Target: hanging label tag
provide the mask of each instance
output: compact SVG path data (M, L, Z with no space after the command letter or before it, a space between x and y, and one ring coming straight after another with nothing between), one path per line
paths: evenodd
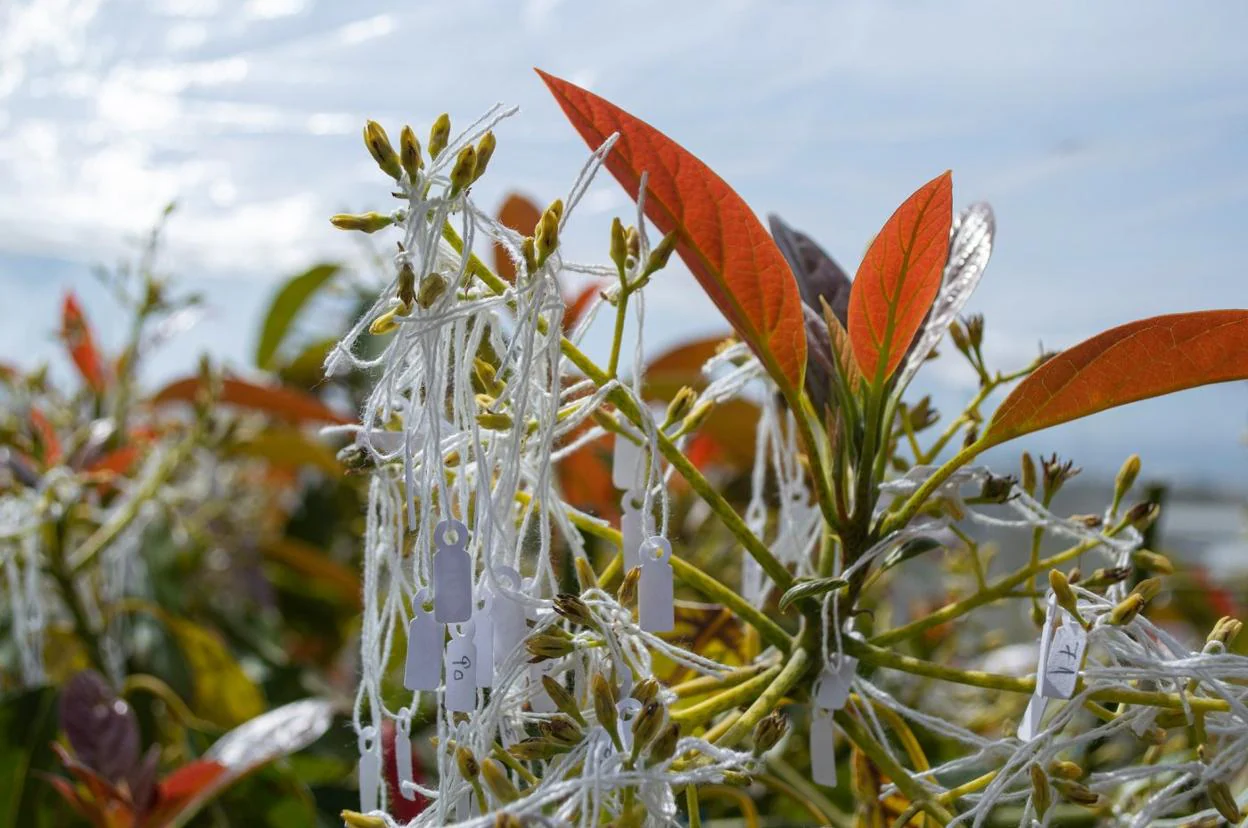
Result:
M519 649L527 631L524 606L504 592L500 592L493 600L491 610L493 633L493 654L496 671ZM494 568L497 577L506 582L513 591L522 590L522 581L518 572L510 567L500 566Z
M833 787L837 785L837 773L835 749L834 722L830 711L813 708L810 730L810 749L812 778L817 784Z
M405 800L413 801L416 797L416 791L410 787L413 781L413 765L412 752L409 732L410 728L410 710L405 707L400 709L394 724L394 751L395 757L397 786L400 794Z
M814 691L816 705L824 710L833 711L841 709L846 703L850 694L858 663L856 658L842 654L838 663L829 663L821 672L816 681Z
M379 799L381 775L381 745L374 727L369 726L362 729L358 738L358 744L360 755L358 774L361 812L367 814L379 809Z
M441 521L434 529L433 536L436 551L433 557L433 579L435 614L438 621L444 623L460 623L469 621L472 614L472 581L471 562L466 550L468 542L468 530L462 522L453 519Z
M1016 737L1025 742L1032 741L1040 731L1048 703L1048 699L1038 694L1032 694L1016 732Z
M427 591L422 589L417 594L413 602L413 616L409 624L404 679L404 685L408 690L417 691L437 690L441 682L441 668L444 633L443 627L423 605L427 600Z
M638 487L644 473L643 457L641 447L622 435L615 434L612 473L613 484L616 488L630 490Z
M640 628L649 632L671 632L675 625L675 615L673 573L670 561L671 553L670 543L660 535L646 539L641 548L642 566L638 595Z
M446 649L445 678L445 707L449 712L472 712L476 706L476 650L471 623L450 627L450 639Z
M1054 632L1048 648L1043 675L1043 682L1039 685L1041 695L1050 698L1069 699L1074 693L1087 645L1087 634L1083 627L1068 617L1064 617L1063 622ZM1062 616L1068 615L1062 610Z
M473 637L476 653L476 683L478 687L493 687L494 667L494 626L491 612L494 599L493 593L487 589L482 591L482 599L473 614L472 626L474 631Z
M529 678L531 688L530 705L533 713L547 714L557 712L558 708L547 692L542 681L543 676L549 674L555 665L555 661L546 661L541 663L530 665Z
M618 722L617 728L626 753L631 751L633 744L632 722L640 712L643 706L639 700L629 697L617 702Z
M622 540L623 565L625 574L641 563L640 550L644 537L643 492L630 489L623 494L621 501L621 516L620 521Z

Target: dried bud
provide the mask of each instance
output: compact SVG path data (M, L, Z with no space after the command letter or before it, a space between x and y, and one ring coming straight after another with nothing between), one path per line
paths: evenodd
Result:
M1049 584L1056 598L1057 604L1065 610L1078 618L1077 598L1066 577L1060 570L1054 569L1049 571Z
M1043 770L1039 765L1033 764L1029 769L1031 780L1033 805L1038 816L1042 819L1050 806L1052 801L1051 792L1047 778Z
M967 429L963 441L963 448L969 448L977 442L979 435L978 424L972 424Z
M664 429L687 416L697 399L697 394L690 386L682 386L673 397L667 408L664 420L660 428Z
M1162 582L1160 578L1154 577L1141 581L1133 588L1132 593L1137 594L1142 598L1145 603L1151 602L1160 592L1162 587Z
M1094 807L1100 803L1100 795L1078 782L1061 779L1054 779L1051 783L1061 796L1071 803L1085 807Z
M754 747L753 751L755 756L761 756L780 742L788 728L788 720L779 710L773 711L758 722L754 729L752 738Z
M1228 648L1241 631L1243 627L1243 623L1237 619L1226 615L1218 620L1207 638L1208 642L1218 642Z
M910 427L916 434L935 424L939 418L938 412L932 407L930 394L922 398L914 405L906 410L906 414Z
M454 197L464 190L473 182L477 164L475 148L470 145L463 148L459 153L449 175L450 185L450 196Z
M669 260L678 240L678 233L674 231L667 234L651 252L643 270L643 277L658 271L665 267Z
M522 740L508 747L508 753L520 761L534 761L547 760L570 750L569 746L545 737L535 737Z
M1206 792L1211 803L1221 816L1233 826L1238 825L1243 818L1243 814L1228 785L1224 780L1212 780L1206 783Z
M428 149L431 158L436 159L446 147L449 141L451 125L449 115L443 112L435 121L431 129Z
M950 324L948 330L949 335L957 350L962 353L969 356L970 350L969 341L965 330L960 322L955 319Z
M624 227L617 216L612 222L610 241L610 258L620 271L626 270L627 244Z
M1052 775L1063 779L1076 780L1083 776L1083 771L1082 767L1073 761L1065 760L1056 760L1050 764L1049 771Z
M365 448L355 444L349 444L337 453L337 458L348 473L360 472L372 468L373 460Z
M1132 559L1134 564L1141 569L1147 571L1165 575L1171 574L1175 571L1172 562L1165 556L1147 549L1137 549L1132 554Z
M433 271L422 279L416 296L417 302L424 309L430 308L447 291L447 279L439 273Z
M476 158L473 177L474 182L480 178L486 170L489 162L496 148L497 141L492 131L487 131L478 142L476 149Z
M974 314L965 318L966 333L969 345L972 349L978 351L982 345L984 329L984 316L981 314Z
M583 626L596 627L597 623L589 607L580 597L567 593L561 593L554 598L554 608L557 613L575 623Z
M420 144L414 132L410 126L404 125L400 135L400 156L401 166L407 174L410 182L415 182L420 171L423 167Z
M539 723L539 730L542 735L555 741L569 745L577 745L584 737L583 731L567 716L556 716Z
M1135 619L1135 618L1144 607L1145 601L1142 595L1132 593L1113 608L1109 615L1109 623L1118 626L1125 626Z
M620 586L617 591L617 599L620 604L625 607L631 607L636 601L640 576L640 566L631 568L624 576Z
M1133 454L1123 464L1116 477L1113 503L1115 511L1117 506L1136 481L1141 468L1141 461L1138 454Z
M395 221L394 216L375 212L360 214L337 214L331 217L331 222L337 229L359 231L369 234L376 232L392 225Z
M474 781L479 776L480 770L480 765L471 751L467 747L459 746L456 751L456 762L460 775L465 779L469 781Z
M1103 520L1100 516L1092 514L1079 514L1070 516L1070 521L1080 524L1087 528L1092 529L1100 528L1103 524Z
M1081 469L1075 466L1072 461L1061 462L1055 453L1049 459L1042 458L1043 482L1043 496L1046 503L1060 490L1065 483L1080 473Z
M635 699L644 705L650 701L658 698L661 687L658 681L652 677L648 677L636 683L632 688L631 697Z
M415 273L410 263L405 260L399 266L397 278L397 295L399 299L405 306L410 307L416 302Z
M349 810L344 810L339 814L346 828L385 828L386 824L384 819Z
M1036 465L1030 453L1024 452L1021 459L1021 487L1030 495L1034 495L1036 491L1037 477Z
M675 753L676 747L680 737L680 726L675 722L671 722L662 730L652 743L648 756L650 765L663 763L670 759Z
M983 484L980 496L982 500L991 503L1002 503L1009 499L1013 487L1016 481L1012 476L998 476L989 474Z
M1131 575L1131 567L1113 567L1111 568L1099 568L1081 583L1082 587L1089 590L1101 589L1122 581Z
M1132 507L1125 516L1128 523L1138 531L1145 532L1156 520L1160 511L1160 505L1152 502L1142 502Z
M494 760L487 758L481 762L481 775L490 792L501 802L505 804L513 802L520 797L519 791L506 774L502 764Z
M392 146L384 129L376 121L368 120L363 132L365 143L370 153L380 168L388 175L397 180L402 178L402 169L399 158Z
M633 755L637 756L658 734L664 725L667 718L665 706L657 699L652 699L643 705L641 710L632 721L633 745Z
M608 732L617 748L621 747L618 734L617 723L618 719L617 702L614 688L601 673L596 673L593 677L591 684L591 693L595 715L599 724Z
M587 725L573 697L559 681L547 675L542 675L541 680L547 694L555 705L557 709L566 714L582 727Z
M532 636L525 640L525 646L532 657L529 663L539 663L547 660L560 658L574 652L575 644L567 638L545 633Z

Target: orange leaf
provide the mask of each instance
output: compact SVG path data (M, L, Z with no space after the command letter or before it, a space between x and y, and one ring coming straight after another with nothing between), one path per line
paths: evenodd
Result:
M574 297L565 297L565 309L562 321L562 329L565 334L572 330L588 308L591 303L601 290L602 286L596 282L583 287Z
M1104 332L1051 358L1020 383L996 411L983 437L986 445L994 445L1036 431L1124 404L1207 384L1248 379L1248 310L1217 310L1160 316L1129 323Z
M950 172L945 172L916 191L891 216L870 246L857 272L850 295L848 331L856 362L864 377L874 386L881 386L896 370L939 290L948 254L949 236L952 219L952 182Z
M807 354L800 295L785 258L752 211L732 188L696 157L657 130L596 95L538 70L574 127L588 144L596 149L613 132L621 135L604 163L633 199L639 198L642 173L647 173L646 214L661 232L679 234L676 249L702 287L792 402L802 387Z
M213 783L226 771L226 767L218 762L209 760L198 760L182 766L159 782L159 795L161 800L179 800L195 796Z
M701 390L708 382L702 371L703 365L715 355L724 341L724 337L709 337L675 346L656 357L646 366L644 376L646 398L670 401L683 385Z
M62 315L62 337L70 353L72 359L87 385L94 393L102 393L106 384L106 376L104 364L96 347L90 327L73 293L68 293L64 301Z
M261 411L292 422L326 422L343 424L351 421L326 406L314 396L285 387L258 385L234 378L225 378L222 383L220 401L226 403ZM171 383L153 397L152 402L158 405L174 401L194 402L201 383L198 377L189 377Z
M498 211L497 217L499 222L510 229L525 236L534 236L535 227L541 216L541 211L531 200L516 193L510 193ZM495 244L494 251L495 271L499 277L514 283L516 273L514 264L501 245Z

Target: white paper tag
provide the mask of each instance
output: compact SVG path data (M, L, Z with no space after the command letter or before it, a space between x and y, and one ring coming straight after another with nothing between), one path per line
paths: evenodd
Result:
M491 614L495 596L487 589L483 589L482 598L473 614L472 626L474 631L473 637L476 653L476 683L478 687L493 687L494 669L494 622Z
M460 623L469 621L472 614L472 579L471 562L466 550L469 538L466 526L458 520L451 519L442 521L434 528L433 537L436 552L433 557L433 580L435 615L438 621L444 623Z
M671 551L670 543L662 536L653 536L644 542L641 549L642 565L638 595L640 628L653 633L673 631L675 624L674 588L672 567L670 563Z
M548 714L557 712L558 708L547 692L542 681L542 677L549 674L553 669L556 662L551 659L537 664L530 665L529 678L532 689L530 704L532 712L542 714Z
M448 711L457 712L472 712L476 706L476 647L471 623L450 627L450 639L446 649L445 678L445 706Z
M493 654L496 671L514 653L519 649L524 638L527 633L525 607L507 594L501 593L493 598L491 616L493 624ZM498 579L507 581L512 590L519 592L522 588L522 579L515 569L505 566L497 566L494 570Z
M378 810L381 775L381 744L374 727L369 726L362 729L358 738L358 744L360 755L358 775L360 798L360 811L365 814Z
M1016 737L1025 742L1032 741L1040 731L1049 700L1038 694L1032 694L1016 732Z
M818 784L833 787L837 785L837 773L835 749L835 733L834 722L830 711L812 708L812 717L810 729L810 749L812 780Z
M857 658L842 654L838 663L829 663L821 672L815 683L814 692L816 705L825 710L833 711L841 709L846 703L850 694L858 663Z
M621 501L621 516L620 521L622 540L623 565L625 574L641 563L640 550L644 537L643 492L630 489L623 494Z
M413 602L413 616L409 624L404 679L404 685L408 690L417 691L437 690L441 682L441 668L444 633L443 627L432 614L424 609L423 605L427 599L427 591L422 589L417 594Z
M394 750L396 766L396 779L400 795L406 800L413 801L416 797L416 792L410 785L413 781L413 764L410 737L410 709L405 707L400 709L394 724Z
M614 445L612 475L613 483L616 488L630 490L640 486L644 472L643 456L641 447L622 435L615 434Z
M633 744L632 721L641 712L643 705L639 700L629 697L623 699L617 703L618 721L618 729L625 753L631 752Z
M1081 625L1067 617L1054 633L1048 649L1041 694L1049 698L1069 699L1074 693L1087 645L1087 634Z

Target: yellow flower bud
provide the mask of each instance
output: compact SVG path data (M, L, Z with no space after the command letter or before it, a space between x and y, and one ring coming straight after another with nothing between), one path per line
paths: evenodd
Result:
M483 175L496 148L496 139L492 131L487 131L484 136L480 139L476 147L476 157L474 171L472 180L475 182Z
M394 216L373 212L362 214L337 214L331 217L331 222L336 228L344 230L353 230L371 234L394 224Z
M1224 646L1229 647L1242 630L1244 623L1230 616L1223 616L1214 626L1208 637L1208 642L1219 642Z
M1206 785L1206 792L1211 803L1221 816L1233 826L1238 825L1243 818L1243 814L1230 789L1226 782L1222 780L1211 780Z
M420 307L427 309L437 302L446 292L448 285L446 278L438 273L434 272L429 274L422 279L417 293L416 300Z
M577 744L583 739L584 734L571 718L564 716L556 716L539 723L539 731L544 736L560 743L571 745Z
M451 185L450 196L454 197L464 190L475 180L474 176L476 168L476 149L470 145L463 148L459 153L449 175Z
M756 725L753 732L753 751L756 756L761 756L776 745L783 737L788 728L788 722L786 717L778 710L770 713L759 721Z
M620 271L626 270L627 246L624 227L617 216L612 222L610 241L610 258Z
M521 244L521 251L526 267L527 273L531 274L536 272L538 266L537 262L535 242L533 237L526 237Z
M665 267L678 241L678 233L674 231L667 234L652 251L643 270L643 277L654 273Z
M397 280L397 295L399 299L405 306L410 307L416 302L415 273L409 262L403 261L399 268Z
M1133 588L1132 593L1137 594L1146 602L1150 602L1160 593L1162 586L1162 582L1160 578L1154 577L1141 581Z
M351 810L344 810L339 814L346 828L385 828L386 823L382 818L367 815Z
M548 257L553 253L558 244L559 230L559 218L557 213L552 210L548 209L543 215L535 230L534 243L538 266L545 262Z
M659 697L660 685L658 681L652 677L648 677L634 684L630 696L645 705L644 704Z
M671 722L658 734L651 746L648 756L650 765L661 764L671 758L675 753L676 747L680 737L680 726L675 722Z
M399 328L396 317L403 308L401 307L394 307L381 315L370 324L369 330L370 334L377 335L383 335L391 333Z
M366 145L370 153L380 168L388 175L397 180L401 179L402 171L399 158L392 146L384 129L376 121L368 120L363 132Z
M683 421L680 428L680 433L685 434L693 432L702 425L712 412L714 405L713 401L709 400L704 400L696 405Z
M1085 807L1093 807L1100 803L1100 795L1093 791L1083 784L1074 781L1061 779L1054 779L1052 784L1062 797L1071 803Z
M1138 567L1147 571L1154 572L1164 575L1171 574L1175 571L1173 563L1163 555L1147 549L1137 549L1132 554L1133 563Z
M1021 460L1021 487L1030 495L1034 495L1036 490L1037 480L1037 470L1033 457L1027 452L1023 452Z
M480 772L480 766L472 752L467 747L459 746L456 751L456 760L458 769L462 777L466 780L471 781L476 779Z
M559 681L544 674L541 679L545 691L559 710L566 714L582 727L586 727L587 723L579 709L573 697Z
M1050 806L1052 799L1048 780L1043 770L1038 765L1032 764L1029 770L1031 778L1033 805L1038 816L1042 819Z
M423 167L420 144L411 126L404 125L400 135L400 156L401 166L407 174L410 182L415 182L420 171Z
M622 606L626 607L630 607L636 602L640 573L640 566L633 568L626 573L617 592L617 599Z
M687 416L697 399L697 394L690 386L682 386L673 397L667 408L661 429L665 429L671 425Z
M1049 580L1050 586L1054 593L1058 605L1078 618L1077 599L1065 575L1060 570L1054 569L1049 571Z
M587 558L577 555L574 559L574 566L580 587L583 590L593 589L598 587L598 580Z
M633 743L632 753L634 757L639 756L641 752L657 735L666 722L666 708L658 699L652 699L643 705L642 710L637 714L632 723Z
M1124 626L1130 623L1144 607L1145 603L1143 596L1137 593L1132 593L1112 609L1109 615L1109 623L1118 626Z
M520 798L520 792L508 777L501 763L488 758L481 762L481 774L486 786L499 801L505 804L513 802Z
M591 693L595 715L599 725L605 729L618 749L623 749L619 738L617 724L618 720L617 701L614 689L601 673L596 673L593 677L591 684Z
M1060 778L1072 780L1077 780L1083 776L1083 771L1082 767L1073 761L1065 760L1057 760L1050 764L1049 770L1051 774Z
M449 115L443 112L435 121L431 129L428 150L431 158L436 159L446 147L449 141L451 126Z

